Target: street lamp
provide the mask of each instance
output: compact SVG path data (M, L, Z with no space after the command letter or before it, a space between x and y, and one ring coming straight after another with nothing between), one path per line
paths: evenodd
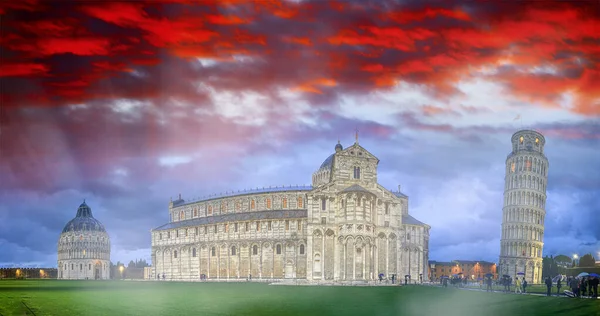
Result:
M119 270L121 274L121 278L123 279L123 274L124 266L121 266L120 265Z

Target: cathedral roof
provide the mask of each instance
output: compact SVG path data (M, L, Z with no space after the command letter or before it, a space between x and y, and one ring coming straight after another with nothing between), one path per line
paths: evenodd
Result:
M289 192L306 191L310 191L314 188L310 185L299 185L293 186L289 186L273 187L266 187L246 190L240 191L241 190L217 194L199 199L187 200L180 198L177 200L173 201L173 206L176 207L184 205L202 202L223 198L241 196L253 194L267 193L276 192Z
M155 230L165 230L174 229L182 227L199 226L199 225L214 224L225 222L245 221L252 220L284 219L287 218L307 218L307 210L271 210L269 211L260 211L250 212L234 213L210 216L203 217L168 223L154 229Z
M403 198L407 198L408 196L403 193L398 191L399 192L393 192L393 194L397 197Z
M346 188L340 192L346 193L347 192L362 192L371 193L370 191L361 186L357 184L355 184L351 186L347 188Z
M104 227L98 220L93 217L91 209L84 201L79 207L76 214L76 217L68 222L65 226L62 232L63 233L75 231L91 231L106 232Z
M403 224L414 225L420 225L424 226L427 225L423 223L416 219L410 215L403 215L402 218L402 222Z

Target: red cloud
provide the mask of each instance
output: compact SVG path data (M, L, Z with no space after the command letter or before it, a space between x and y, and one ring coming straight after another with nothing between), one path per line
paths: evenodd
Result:
M46 65L37 63L21 63L19 64L4 64L0 65L0 77L4 76L8 77L15 76L38 76L43 75L48 72L49 69Z
M427 86L440 98L456 93L455 84L460 80L473 76L479 68L508 64L512 66L486 78L504 84L509 94L546 105L556 104L560 94L572 93L575 101L574 111L589 115L599 115L597 82L600 56L600 18L597 10L577 3L561 3L551 7L531 3L517 6L503 4L490 9L493 4L474 3L457 7L434 5L427 7L385 7L374 4L350 3L336 1L292 3L288 1L223 1L201 2L181 0L173 3L148 1L71 4L69 8L80 14L67 17L60 14L64 8L43 7L32 2L19 6L3 6L7 29L0 42L1 47L9 52L8 63L3 66L2 78L29 76L44 87L45 96L37 96L38 100L54 100L56 104L67 104L107 95L95 92L100 81L107 78L117 78L137 67L157 67L167 55L192 60L197 57L230 62L227 69L213 70L211 82L220 87L267 91L274 85L320 95L326 85L330 90L365 91L394 86L400 80ZM78 62L90 66L66 73L60 69L63 65L44 58L72 53ZM251 55L262 61L243 73L231 72L235 55ZM11 11L45 10L23 22L11 17ZM555 74L526 74L527 69L546 65L553 67ZM16 105L23 96L2 96ZM115 29L104 32L109 26L90 27L99 20ZM181 77L182 83L195 79Z

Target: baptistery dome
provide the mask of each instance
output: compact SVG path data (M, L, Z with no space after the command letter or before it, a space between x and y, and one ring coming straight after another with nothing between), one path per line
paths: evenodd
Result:
M79 207L75 217L66 224L60 236L58 244L58 259L59 279L109 279L110 253L110 239L103 225L98 220L93 217L91 208L84 201Z

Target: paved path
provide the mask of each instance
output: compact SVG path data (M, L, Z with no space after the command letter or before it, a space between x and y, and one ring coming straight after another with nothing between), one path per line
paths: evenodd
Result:
M536 293L523 293L519 294L514 292L514 288L513 286L513 290L509 292L495 290L490 292L497 293L512 294L519 295L523 295L542 296L547 296L546 294ZM454 287L461 290L475 291L480 292L488 292L484 289L476 288L474 288ZM553 291L551 297L571 298L563 294L557 294ZM579 299L592 299L594 298L586 297L583 297ZM600 297L596 298L600 300ZM435 286L437 285L433 285L431 286Z

